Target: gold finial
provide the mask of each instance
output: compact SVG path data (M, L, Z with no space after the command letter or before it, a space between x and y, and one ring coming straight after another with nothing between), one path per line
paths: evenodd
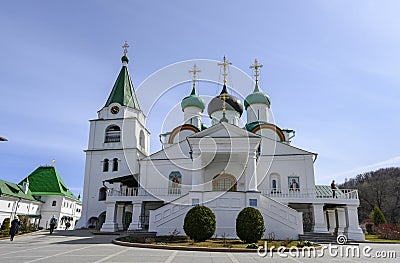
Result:
M223 68L223 74L222 74L224 78L224 85L226 85L226 81L227 71L226 73L227 69L227 66L232 65L232 63L227 61L226 58L226 56L223 57L223 61L222 63L218 63L218 66L222 66Z
M122 47L124 49L123 54L123 56L126 56L128 52L129 45L128 44L126 40L124 44Z
M255 59L254 64L250 66L250 68L255 70L255 75L254 75L256 79L255 80L257 84L258 82L259 72L259 68L262 68L263 66L263 65L258 63L257 59Z
M53 159L52 161L52 165L54 168L55 160L56 159Z
M192 70L189 70L189 73L193 73L193 89L195 89L196 79L197 81L197 73L201 72L201 70L197 69L197 67L195 63Z

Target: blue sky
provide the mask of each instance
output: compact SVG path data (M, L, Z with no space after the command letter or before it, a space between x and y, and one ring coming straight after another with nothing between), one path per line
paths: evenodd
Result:
M6 137L9 141L0 143L0 179L17 182L40 165L51 164L52 159L56 159L56 167L66 183L78 195L83 187L85 157L83 151L87 146L89 127L88 120L96 118L96 113L104 104L120 69L121 46L125 40L129 43L130 70L136 87L153 72L172 63L190 59L207 59L220 60L225 54L235 66L250 74L248 67L256 57L264 66L260 80L262 88L270 96L276 123L281 127L296 129L296 137L292 144L320 154L315 164L316 180L318 184L328 184L332 178L341 182L362 172L389 166L400 166L400 143L398 138L400 105L400 42L399 17L400 1L318 1L228 1L211 1L1 1L0 6L1 39L0 44L0 136ZM152 151L157 151L160 128L156 120L148 124L152 135ZM187 93L184 84L180 95L175 97L175 106ZM177 125L182 121L180 116L175 119ZM251 93L252 87L242 87Z

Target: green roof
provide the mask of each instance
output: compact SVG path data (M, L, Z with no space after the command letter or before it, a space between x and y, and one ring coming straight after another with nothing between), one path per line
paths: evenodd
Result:
M244 105L246 109L252 104L266 104L269 108L270 104L270 98L264 93L260 90L257 83L256 83L254 91L245 98Z
M17 198L26 199L24 200L38 201L33 197L31 192L28 190L27 194L24 193L21 186L13 183L2 180L0 180L0 196L4 195L5 196L9 196Z
M192 106L190 107L197 107L201 109L202 112L205 108L205 104L206 105L204 100L196 94L195 87L196 86L193 86L191 94L183 99L181 103L181 107L183 111L186 107Z
M79 201L79 199L70 191L61 178L53 166L40 166L27 177L29 181L29 189L33 195L61 195L66 196ZM25 179L18 184L21 186L26 179Z
M257 121L255 122L249 123L245 125L245 129L248 131L252 131L255 127L262 124L266 124L268 122L261 121Z
M136 96L127 66L129 59L124 55L122 58L123 65L114 85L110 95L106 103L106 107L113 103L119 103L120 105L130 107L135 109L140 110L139 104Z

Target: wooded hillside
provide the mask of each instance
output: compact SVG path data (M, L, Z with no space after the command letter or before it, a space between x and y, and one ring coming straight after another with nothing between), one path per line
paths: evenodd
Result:
M347 180L343 184L339 185L339 188L346 189L358 189L360 202L359 213L359 217L360 223L366 219L370 218L371 212L376 204L382 211L388 222L399 224L400 216L400 168L386 168L358 175L354 178Z

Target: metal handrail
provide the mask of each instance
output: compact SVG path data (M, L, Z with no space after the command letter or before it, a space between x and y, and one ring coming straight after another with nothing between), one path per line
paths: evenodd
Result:
M108 189L108 196L180 196L184 195L188 193L190 189L177 187L169 188L151 188L145 189L141 187L125 187L123 186L119 188L121 189Z
M335 190L335 196L334 198L332 190L326 191L325 192L319 191L315 188L309 189L300 189L302 188L294 190L290 189L280 190L282 189L266 189L261 191L264 196L275 198L314 198L349 199L358 199L358 190L354 189L339 189Z

